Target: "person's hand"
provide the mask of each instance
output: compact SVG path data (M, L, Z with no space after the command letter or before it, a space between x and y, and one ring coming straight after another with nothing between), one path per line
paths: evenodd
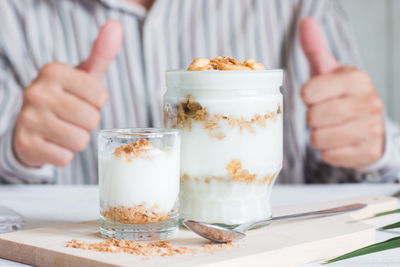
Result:
M301 44L310 66L311 78L303 87L301 91L302 98L307 107L307 121L312 130L310 138L312 146L321 151L321 156L323 161L333 166L362 169L377 161L383 154L385 141L384 136L383 104L368 74L352 66L341 66L329 52L325 45L322 33L316 21L311 18L306 18L301 22L299 30Z
M18 159L25 165L31 167L38 167L47 163L58 166L65 166L71 162L75 152L84 150L90 140L89 132L97 127L100 121L100 110L108 100L108 93L102 83L102 79L109 65L116 57L121 47L123 36L122 24L115 20L109 20L102 28L94 44L89 58L77 67L73 67L63 63L50 63L44 66L35 80L24 92L23 105L16 124L13 142L14 151Z

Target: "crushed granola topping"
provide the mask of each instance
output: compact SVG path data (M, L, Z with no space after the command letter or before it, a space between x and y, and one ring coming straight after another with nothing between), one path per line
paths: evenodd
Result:
M226 134L221 131L220 121L226 121L231 128L239 128L240 132L246 131L250 133L255 133L254 125L257 125L264 128L267 128L267 119L276 122L277 115L282 114L282 107L279 105L276 112L269 112L263 115L257 114L248 119L241 117L228 116L219 114L210 115L207 111L207 107L202 106L199 102L195 101L195 98L188 94L185 99L178 104L178 108L177 115L171 114L172 110L170 108L167 112L166 117L169 122L172 122L173 128L183 129L187 127L189 131L192 131L192 122L202 122L205 129L209 131L209 136L222 140L226 138Z
M227 169L228 174L232 176L233 181L238 182L242 182L251 183L255 181L257 176L257 174L251 174L247 171L249 170L242 169L242 165L240 161L236 159L233 159L226 167L226 171Z
M225 180L223 179L225 178L221 177L212 176L212 179L216 181L221 182Z
M201 248L191 248L184 246L175 247L167 241L162 241L147 243L143 243L132 240L120 240L112 239L101 242L91 243L74 239L67 243L66 247L87 250L91 250L108 253L124 253L133 254L139 256L161 256L166 257L178 255L191 254L196 254L200 252L205 252L214 253L225 249L229 247L239 247L239 245L232 242L230 242L223 244L210 242L202 245Z
M189 66L187 70L192 71L197 71L218 70L228 71L237 70L265 70L265 67L260 63L251 58L243 62L231 57L219 56L213 59L201 58L195 58Z
M188 174L184 173L182 177L184 181L185 180L189 180L190 179Z
M172 246L168 241L161 241L149 243L142 243L132 240L120 240L112 239L101 242L94 243L90 243L74 239L72 239L65 247L84 249L85 250L92 250L101 252L114 253L123 253L134 254L140 256L172 256L180 254L181 255L190 253L194 254L198 253L198 249L192 249L184 246L176 247Z
M277 110L276 113L278 115L282 113L283 113L283 109L281 105L279 105Z
M192 128L192 120L199 121L204 121L208 119L209 115L207 112L207 109L202 107L200 103L195 101L193 97L191 95L187 95L184 101L180 102L178 108L177 120L179 125L187 125L190 131Z
M109 220L121 223L130 224L140 224L155 223L163 221L170 219L167 212L161 212L157 210L159 209L158 205L154 205L148 209L145 203L144 203L130 207L121 206L115 207L111 207L107 210L102 212L102 216Z
M151 147L152 145L150 141L146 139L139 139L127 145L122 145L119 147L115 149L114 154L116 157L120 157L124 159L129 162L133 160L133 158L137 158L141 156L147 152Z
M207 251L212 253L217 252L221 250L223 250L229 247L236 247L236 248L240 246L239 244L236 244L231 241L230 242L224 243L217 243L211 242L203 245L201 246L207 250Z
M271 186L274 180L276 175L275 174L273 175L266 175L262 180L262 182L263 184L268 183L268 186Z

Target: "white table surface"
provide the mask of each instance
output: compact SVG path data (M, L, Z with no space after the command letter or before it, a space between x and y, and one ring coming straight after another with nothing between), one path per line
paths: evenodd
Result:
M25 229L97 219L99 214L98 186L61 186L27 185L8 186L0 185L0 204L13 209L23 215L26 222ZM344 184L340 185L277 185L274 189L272 199L273 205L286 205L296 203L307 203L328 201L338 199L364 195L390 195L400 190L400 184ZM332 267L339 266L400 266L400 249L394 249L377 253L351 259L327 265ZM366 222L378 227L395 222L400 221L400 214L373 219ZM376 238L377 241L382 241L400 234L400 230L391 232L383 232L377 231ZM5 260L0 258L0 266L25 266L15 262ZM319 263L311 263L303 266L323 266Z

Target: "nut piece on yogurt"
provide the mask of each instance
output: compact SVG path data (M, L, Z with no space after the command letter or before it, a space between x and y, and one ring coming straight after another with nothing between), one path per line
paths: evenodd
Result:
M206 58L198 58L192 61L190 65L187 70L192 71L197 71L218 70L230 71L237 70L265 70L265 67L260 63L251 58L243 62L234 58L222 56L219 56L210 60Z
M200 57L196 59L192 61L192 62L188 68L187 70L192 71L202 71L209 70L210 68L210 60L206 58L204 58Z
M245 65L253 70L265 70L265 67L261 63L254 61L256 60L251 58L249 59L248 59L244 62L244 66Z

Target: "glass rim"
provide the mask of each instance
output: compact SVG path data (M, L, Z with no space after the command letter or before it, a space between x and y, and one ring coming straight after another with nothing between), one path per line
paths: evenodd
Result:
M106 129L98 130L96 134L99 136L108 137L125 137L123 136L130 137L158 137L166 135L179 135L179 131L177 129L165 128L115 128L113 129Z
M214 90L229 91L260 90L267 92L276 93L283 84L284 72L282 69L273 69L269 70L262 70L258 71L250 70L224 71L215 70L203 71L170 70L166 72L166 83L168 89L183 90L199 90L216 91Z

